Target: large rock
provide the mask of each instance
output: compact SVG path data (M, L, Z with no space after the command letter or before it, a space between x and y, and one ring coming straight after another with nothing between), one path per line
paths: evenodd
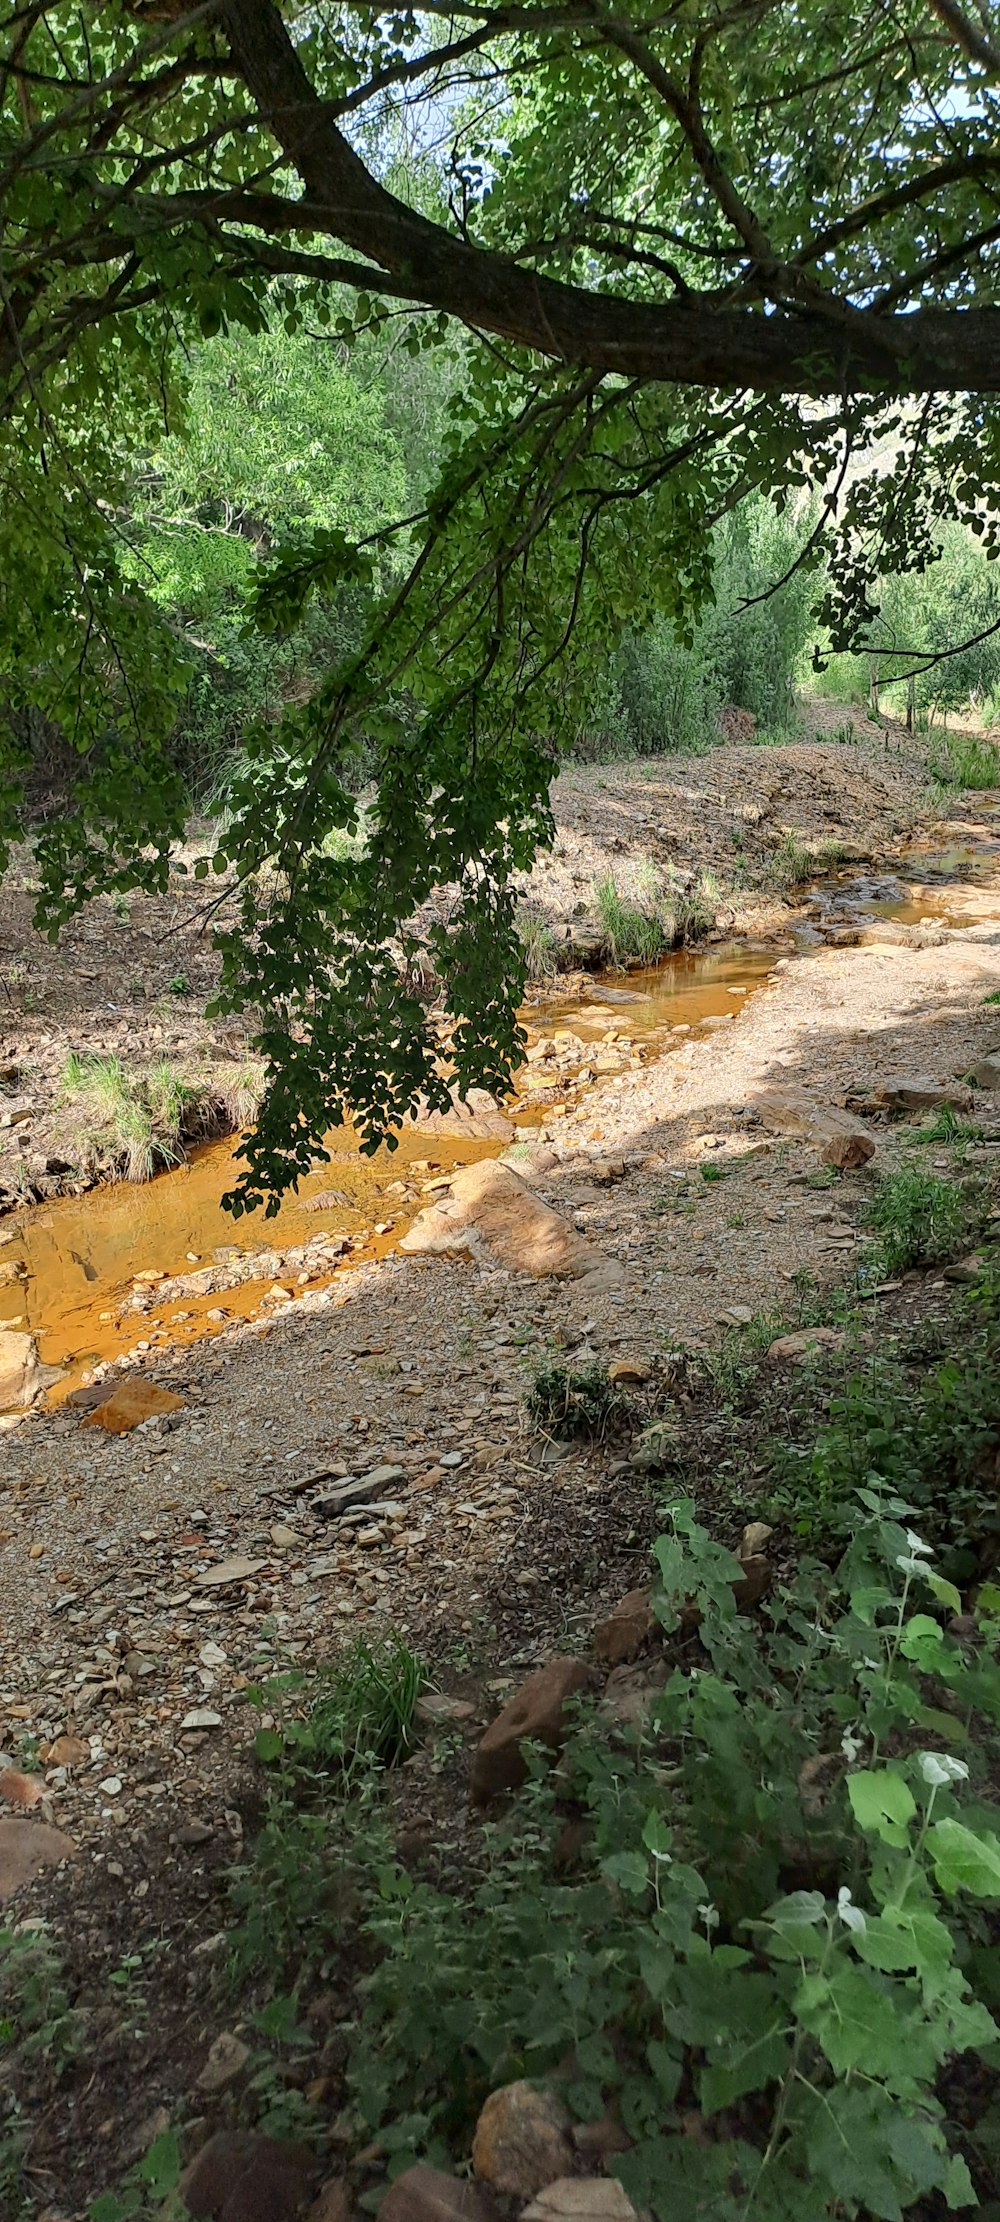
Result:
M574 2156L570 2136L570 2116L556 2097L526 2081L519 2081L492 2092L482 2108L473 2138L472 2158L476 2176L502 2194L521 2199L530 2198L553 2180L553 2175L567 2176L573 2168Z
M842 1109L819 1104L798 1091L766 1090L755 1098L752 1107L768 1128L804 1139L814 1144L828 1162L846 1170L868 1161L875 1153L875 1144L868 1130L860 1120Z
M453 2177L444 2171L418 2163L406 2170L392 2183L379 2208L380 2222L495 2222L496 2211L488 2195L473 2184Z
M562 1749L569 1729L564 1712L567 1699L593 1682L593 1671L579 1659L557 1655L529 1677L483 1735L474 1755L470 1791L476 1803L485 1803L501 1792L518 1787L526 1778L527 1768L521 1745L528 1740L540 1743L556 1754Z
M594 1646L597 1657L603 1663L612 1667L636 1659L658 1631L658 1624L652 1609L652 1591L648 1585L633 1590L626 1594L610 1616L596 1627L594 1633Z
M60 1369L39 1363L34 1337L28 1331L0 1327L0 1415L28 1409L43 1390L60 1377Z
M1000 1056L993 1054L976 1063L971 1069L970 1077L979 1089L995 1092L1000 1091Z
M877 1108L897 1112L909 1112L950 1108L955 1111L967 1111L971 1105L971 1096L968 1088L958 1084L940 1083L925 1075L908 1075L896 1081L884 1083L876 1088L871 1099Z
M72 1839L60 1830L42 1822L18 1818L0 1819L0 1904L4 1903L48 1868L56 1867L76 1852Z
M499 1139L510 1142L516 1134L514 1123L498 1106L488 1091L472 1088L465 1099L454 1097L448 1111L432 1110L422 1105L418 1111L415 1122L420 1133L468 1139Z
M458 1251L489 1252L508 1268L541 1277L585 1279L588 1291L619 1285L623 1278L622 1267L579 1236L571 1225L537 1197L509 1168L491 1160L465 1168L455 1175L448 1191L418 1216L398 1247L407 1254L440 1254Z
M179 2188L187 2213L197 2222L293 2222L307 2210L320 2168L314 2153L302 2146L287 2143L249 2131L219 2131L202 2147L183 2174Z

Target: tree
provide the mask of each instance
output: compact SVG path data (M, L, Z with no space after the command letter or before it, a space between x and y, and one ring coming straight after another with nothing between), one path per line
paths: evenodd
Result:
M384 592L385 527L351 541L330 526L294 531L258 588L260 626L293 628L312 595L354 582L372 596L363 642L281 726L249 736L220 867L235 869L241 893L220 927L224 1008L255 1006L275 1077L242 1189L245 1202L304 1170L325 1128L351 1106L373 1140L424 1094L504 1080L514 1051L520 978L510 876L549 834L547 784L581 684L624 626L658 612L688 630L711 591L710 534L749 494L818 489L821 509L801 561L832 543L827 620L845 641L872 617L876 576L932 561L941 519L966 518L994 551L1000 390L1000 33L988 0L652 0L431 0L419 11L383 11L342 0L163 0L44 6L29 0L6 16L0 65L0 414L6 561L0 591L0 667L12 713L11 818L26 724L41 714L72 736L84 757L76 806L41 839L42 917L53 926L95 887L162 879L184 801L163 749L183 660L115 542L130 449L181 420L190 340L234 329L398 326L416 351L463 330L463 387L425 513L404 523L412 560ZM454 1019L450 1075L441 1074L415 978L414 912L436 904L428 935ZM362 729L377 758L377 802L361 859L329 838L356 823L345 765ZM406 135L420 154L444 142L434 189L400 189L397 153Z

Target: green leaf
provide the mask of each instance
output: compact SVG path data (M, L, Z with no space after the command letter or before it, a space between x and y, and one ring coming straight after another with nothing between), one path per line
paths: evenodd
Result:
M959 1590L947 1579L929 1568L926 1576L926 1580L934 1595L954 1613L960 1614L962 1610L962 1599Z
M275 1728L262 1728L257 1731L254 1741L255 1754L259 1760L265 1763L272 1763L281 1758L285 1748L285 1737Z
M860 1827L867 1833L876 1833L884 1843L899 1847L907 1842L907 1826L916 1812L916 1802L903 1777L887 1769L879 1770L859 1770L848 1777L847 1788L851 1806Z
M931 1825L927 1832L926 1845L932 1859L939 1888L950 1896L965 1889L976 1896L989 1899L1000 1897L1000 1839L992 1832L977 1833L955 1819L947 1818Z
M638 1852L623 1851L612 1855L601 1862L601 1873L630 1896L639 1897L645 1895L650 1886L649 1862Z

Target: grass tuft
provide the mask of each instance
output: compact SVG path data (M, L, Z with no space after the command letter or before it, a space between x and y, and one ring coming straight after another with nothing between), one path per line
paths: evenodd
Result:
M601 923L608 958L613 967L632 962L652 966L664 952L667 942L663 921L658 913L643 909L620 895L613 877L609 875L596 883L595 899Z

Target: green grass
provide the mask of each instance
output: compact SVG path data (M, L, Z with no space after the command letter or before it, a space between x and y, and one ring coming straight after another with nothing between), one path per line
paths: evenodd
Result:
M548 924L535 912L525 909L518 916L518 932L524 953L526 981L530 984L543 984L552 978L558 970L554 938Z
M968 1184L950 1182L908 1166L883 1175L868 1212L868 1223L878 1239L879 1259L887 1279L919 1266L950 1262L967 1249L982 1227L981 1202Z
M118 1055L70 1052L63 1068L63 1091L77 1105L87 1120L89 1150L113 1176L140 1184L185 1159L188 1145L216 1134L250 1125L257 1114L264 1087L263 1067L255 1060L214 1068L210 1075L187 1075L165 1058L145 1069L130 1071Z
M609 962L615 967L633 961L645 965L654 965L668 944L662 919L657 913L643 909L620 895L613 877L608 875L597 883L594 893Z
M932 772L937 781L944 787L979 790L993 789L1000 785L1000 747L986 737L959 733L943 735L943 749L939 749L932 760Z
M526 1398L526 1415L533 1432L593 1441L603 1439L613 1425L623 1420L631 1409L631 1401L618 1386L609 1380L606 1368L599 1360L575 1371L557 1363L545 1363L536 1370Z
M981 1124L960 1117L950 1105L943 1105L930 1121L920 1127L913 1136L914 1144L921 1145L940 1143L953 1144L975 1143L983 1140L986 1131Z
M778 895L788 894L810 880L817 870L817 857L792 834L786 834L773 850L764 867L761 876L761 885L768 891Z
M276 1715L275 1726L260 1729L256 1741L257 1756L269 1764L282 1763L313 1780L336 1774L345 1788L358 1769L395 1765L405 1758L414 1740L414 1709L425 1680L423 1666L399 1636L392 1635L373 1645L361 1638L328 1668L312 1678L298 1672L276 1677L247 1691L251 1703Z

